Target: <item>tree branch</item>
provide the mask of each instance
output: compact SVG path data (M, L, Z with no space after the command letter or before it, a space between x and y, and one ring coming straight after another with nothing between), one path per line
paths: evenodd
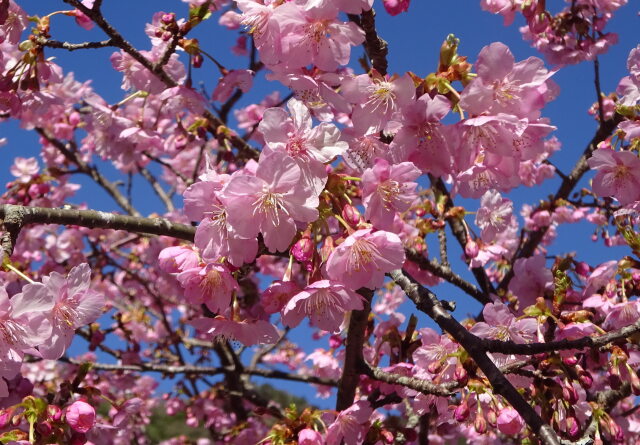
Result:
M113 39L109 39L101 41L97 41L78 43L73 43L54 40L44 38L40 37L35 41L40 45L46 47L60 49L64 49L70 51L85 49L94 49L108 47L112 47L116 46L112 40Z
M341 411L352 405L354 400L355 394L359 381L358 365L363 361L363 348L368 319L371 307L371 302L373 295L373 291L363 288L357 291L363 298L363 310L352 310L349 324L347 338L343 372L338 387L336 410Z
M424 287L402 270L394 270L389 273L392 278L415 304L417 308L431 317L443 330L451 335L468 353L485 375L491 384L495 392L503 396L518 412L531 429L541 440L546 445L561 445L559 438L550 426L544 423L542 419L508 380L500 370L487 355L482 343L479 338L472 334L459 323L451 314L446 311L436 296L431 291Z
M92 210L83 210L31 207L4 204L0 206L0 219L5 220L5 226L8 219L21 227L30 224L49 224L72 225L90 228L101 228L165 236L189 241L193 241L195 231L194 227L172 222L162 218L147 218L130 216Z

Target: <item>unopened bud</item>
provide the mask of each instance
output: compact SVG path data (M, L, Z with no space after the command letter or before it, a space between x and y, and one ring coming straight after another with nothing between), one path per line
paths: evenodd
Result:
M485 418L479 415L475 419L474 423L474 427L477 433L480 434L484 434L487 430L487 422Z
M173 23L175 20L175 13L166 13L162 15L161 20L163 24L167 25Z
M465 254L467 258L472 259L476 257L478 255L479 251L479 247L477 243L472 239L469 239L466 244L465 247Z
M307 237L303 237L295 243L291 249L291 253L296 260L303 263L309 261L312 257L315 250L315 246L311 239Z
M341 213L343 219L350 225L356 227L360 222L361 216L358 210L354 207L348 204L345 204Z
M455 408L454 414L454 418L459 422L463 422L469 417L470 411L468 405L465 400L462 403Z

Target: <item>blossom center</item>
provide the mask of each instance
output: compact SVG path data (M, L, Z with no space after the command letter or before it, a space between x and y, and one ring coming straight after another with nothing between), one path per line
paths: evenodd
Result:
M360 238L355 241L351 247L349 253L347 260L347 267L348 271L353 271L358 272L362 270L367 270L367 266L371 263L375 263L375 256L379 257L380 253L374 244L370 241Z
M280 224L280 216L281 212L287 215L290 215L284 204L283 194L272 192L268 190L264 190L259 196L253 204L254 208L253 214L260 213L270 219L276 226Z

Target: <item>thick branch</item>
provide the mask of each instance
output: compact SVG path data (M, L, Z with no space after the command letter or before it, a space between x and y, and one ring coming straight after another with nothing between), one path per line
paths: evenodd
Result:
M172 222L162 218L147 218L122 215L92 210L83 210L31 207L12 205L0 205L0 219L5 220L5 226L8 219L17 222L22 226L29 224L49 224L72 225L90 228L102 228L166 236L189 241L193 241L195 231L194 227Z
M454 272L450 267L440 264L434 259L429 260L422 255L411 249L405 249L408 259L412 261L418 265L420 269L426 270L439 277L444 279L448 282L459 288L480 302L486 304L490 302L486 295L477 287Z
M519 413L531 429L541 440L545 445L560 445L560 441L556 434L550 426L544 423L542 419L508 380L500 370L487 355L482 343L479 338L472 334L447 312L434 294L426 288L420 285L417 281L401 270L395 270L389 273L392 278L404 291L415 304L417 308L431 317L443 330L451 335L468 353L485 375L491 384L495 392L503 396Z
M360 26L365 31L365 39L364 46L367 54L374 69L383 75L387 75L388 65L387 57L388 53L388 45L386 41L379 37L376 30L375 19L375 12L373 8L368 11L364 11L361 16L353 15L349 15L349 18Z
M373 296L373 291L363 288L357 292L363 296L363 302L364 306L362 310L352 311L349 323L347 338L343 372L338 387L336 409L340 411L345 409L352 405L354 400L355 394L359 381L358 365L363 361L363 346L365 339L365 333L371 306L371 300Z

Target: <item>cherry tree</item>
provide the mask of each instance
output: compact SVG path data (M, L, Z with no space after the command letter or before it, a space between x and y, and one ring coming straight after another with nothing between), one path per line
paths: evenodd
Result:
M640 46L631 49L617 84L601 85L599 60L618 40L609 22L627 0L575 0L548 11L545 0L480 0L479 8L525 24L519 32L541 55L518 61L506 43L488 41L478 54L463 54L461 40L450 34L432 57L436 72L393 72L383 27L376 26L376 14L411 14L410 0L182 0L170 12L148 9L147 46L136 48L104 13L103 0L47 2L48 14L36 15L13 0L0 0L0 122L12 122L37 135L40 157L24 157L8 138L0 138L3 161L13 178L0 198L0 442L11 444L151 444L146 430L154 411L183 416L192 438L176 433L163 444L410 444L449 443L636 444L640 436L640 302L640 157ZM554 165L554 155L562 147L544 107L563 93L553 76L576 63L593 66L593 106L588 111L594 119L586 145L566 174ZM52 55L68 52L84 60L95 50L109 50L111 67L121 78L120 100L109 102L99 86L78 78ZM320 397L335 397L335 410L279 404L262 393L255 377L311 384ZM561 243L557 231L568 224L591 225L599 250L617 258L591 264L584 258L589 240ZM233 51L244 63L228 67L205 40L218 32L234 36ZM146 182L161 205L153 214L136 207L131 191L134 180ZM113 212L76 199L81 186L109 195ZM68 26L99 32L102 41L60 41L57 35ZM464 320L457 316L449 288L483 308ZM267 79L280 85L274 92L256 98L256 83ZM529 188L528 203L512 196L512 190ZM554 177L558 188L544 187ZM208 82L195 81L203 71Z

